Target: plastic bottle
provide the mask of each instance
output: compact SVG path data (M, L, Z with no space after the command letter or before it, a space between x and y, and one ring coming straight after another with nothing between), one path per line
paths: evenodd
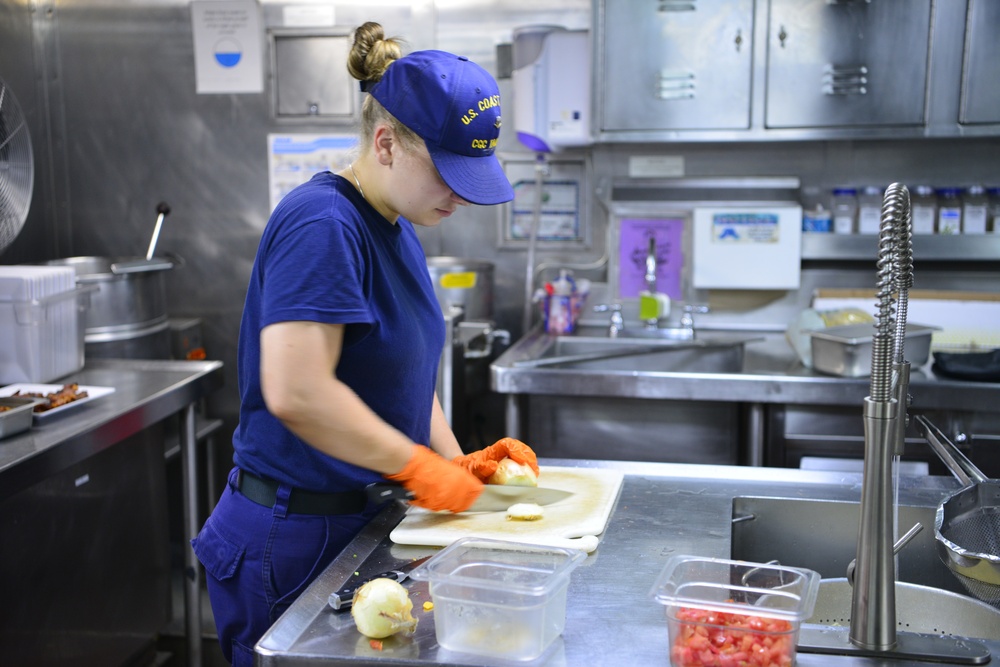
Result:
M938 198L937 233L943 235L953 235L961 233L962 225L962 203L960 197L961 189L948 187L937 189Z
M1000 187L989 187L987 190L987 233L1000 234Z
M880 232L881 220L881 211L883 200L883 194L880 188L873 186L866 186L859 195L858 234L877 234Z
M832 210L833 230L835 234L853 234L856 230L858 206L857 191L853 188L835 188L832 192L831 206Z
M986 234L988 212L986 192L982 185L973 185L968 187L963 195L962 204L962 233L969 234Z
M817 204L815 209L803 210L802 231L810 233L830 233L832 230L832 219L831 212L824 208L822 204Z
M933 189L924 185L918 185L913 188L913 193L911 197L911 208L912 234L934 234L937 214L937 204Z

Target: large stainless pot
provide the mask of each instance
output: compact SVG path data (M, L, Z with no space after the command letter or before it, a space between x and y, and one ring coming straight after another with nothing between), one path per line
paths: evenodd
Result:
M117 257L79 256L47 261L49 265L69 266L75 269L78 285L94 285L98 289L91 294L91 304L85 315L85 354L90 357L107 358L170 358L170 335L165 292L165 273L174 266L173 260L159 260L146 262L140 258ZM127 271L119 273L114 270L121 265L129 267Z
M494 313L493 291L494 283L494 264L487 261L444 256L427 257L427 264L437 297L443 311L447 312L449 306L458 306L464 309L464 321L492 320Z

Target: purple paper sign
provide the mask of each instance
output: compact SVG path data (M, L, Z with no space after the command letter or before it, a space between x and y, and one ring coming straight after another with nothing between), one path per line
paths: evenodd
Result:
M644 277L650 237L655 239L657 266L657 291L667 294L671 299L682 300L681 277L683 265L682 240L685 218L665 218L661 219L621 219L620 224L619 269L619 298L637 297L639 292L646 289Z

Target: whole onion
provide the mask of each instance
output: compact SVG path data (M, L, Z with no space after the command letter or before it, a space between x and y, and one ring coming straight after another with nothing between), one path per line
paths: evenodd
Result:
M410 635L414 630L418 621L411 615L412 603L405 588L396 581L385 578L378 578L364 584L357 590L352 604L351 613L359 632L372 639L381 639L402 632Z

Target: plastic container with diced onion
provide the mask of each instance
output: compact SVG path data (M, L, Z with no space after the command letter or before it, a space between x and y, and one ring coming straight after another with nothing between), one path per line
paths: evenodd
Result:
M500 540L468 537L459 539L412 572L411 578L428 582L433 603L435 630L438 643L445 649L515 661L529 661L540 657L565 628L567 592L571 573L587 555L576 549L540 546Z
M821 575L811 570L777 565L682 555L675 555L667 562L652 590L653 599L665 606L670 645L670 662L675 667L707 667L738 664L756 665L760 667L787 667L794 664L800 624L812 615Z

